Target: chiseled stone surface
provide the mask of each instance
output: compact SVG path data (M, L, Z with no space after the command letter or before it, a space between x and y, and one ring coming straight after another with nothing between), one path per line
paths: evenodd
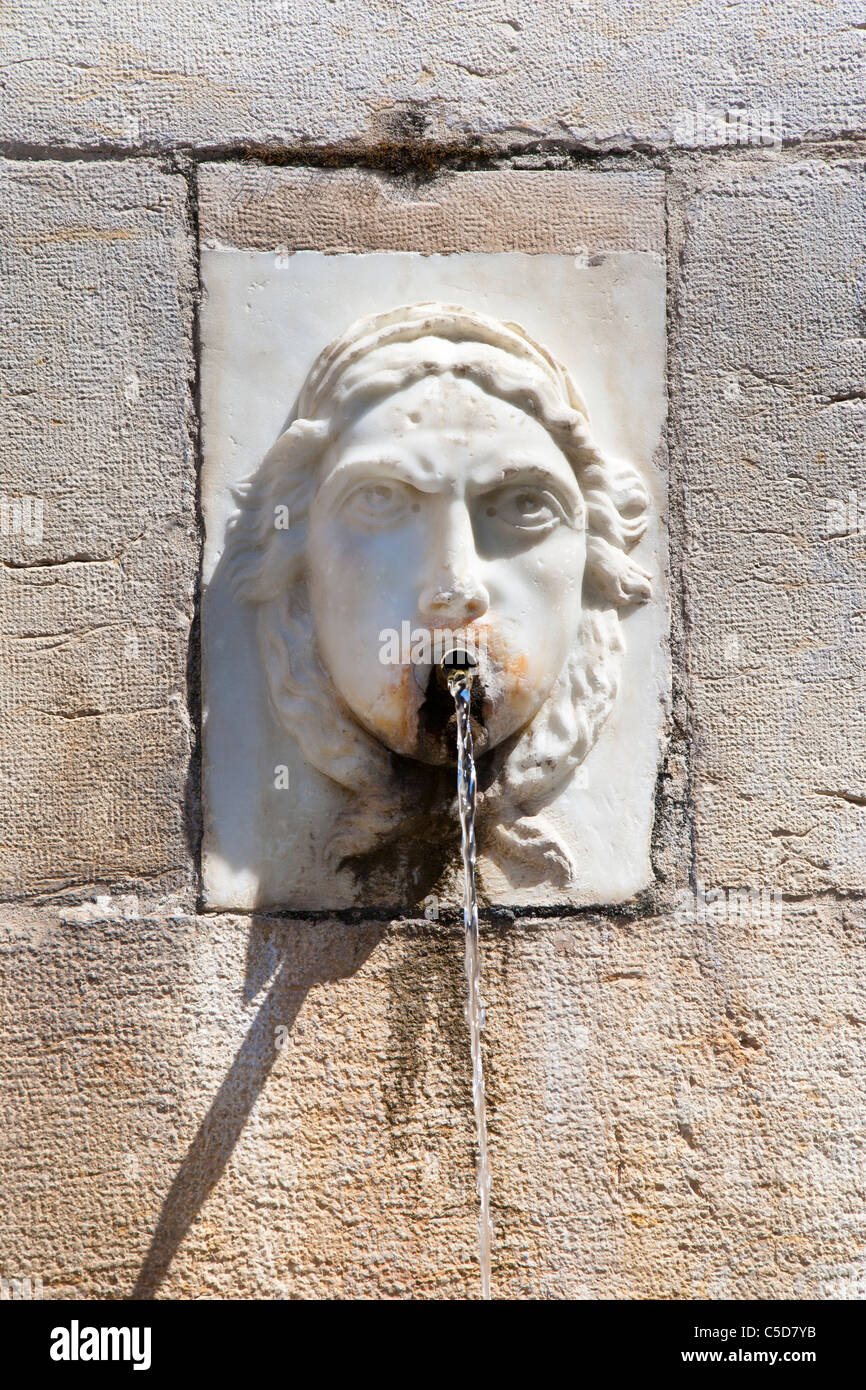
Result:
M0 965L7 1018L0 1109L6 1145L2 1247L5 1275L41 1276L46 1296L251 1297L476 1297L478 1291L472 1121L460 931L438 923L277 922L228 916L137 918L134 905L104 898L101 905L67 910L65 921L43 909L11 909L0 917ZM766 905L743 912L729 904L665 919L504 920L484 927L487 1074L495 1229L494 1294L523 1298L849 1298L863 1296L863 1175L860 1154L866 1000L856 974L866 926L862 905Z
M190 740L186 674L198 551L190 394L192 283L184 181L147 161L119 165L3 162L0 166L3 454L0 463L0 741L5 772L0 800L0 879L2 896L61 891L84 883L192 882L184 808Z
M13 0L1 9L0 273L3 452L0 461L0 1123L0 1279L41 1280L46 1297L473 1298L479 1294L472 1113L461 934L452 902L440 921L319 919L289 921L245 914L193 916L198 775L188 776L197 680L191 630L198 565L193 332L195 194L206 256L228 246L291 260L295 251L609 253L659 252L667 229L675 730L656 801L655 893L621 911L502 915L484 923L485 1055L493 1177L494 1295L521 1298L866 1298L863 1158L866 794L864 668L866 525L862 145L817 141L864 132L863 18L860 0L544 3L300 0L156 0L146 6ZM602 170L455 172L465 150L540 162L545 141L635 154ZM267 168L255 156L295 159L299 149L403 170ZM667 173L608 170L664 149ZM817 142L808 151L757 149L766 139ZM187 150L236 164L192 165ZM97 151L95 163L42 158ZM171 149L174 172L149 156ZM700 895L682 888L691 865Z
M687 193L684 204L674 375L677 510L684 506L686 631L694 742L694 794L698 873L708 886L778 887L791 894L866 888L866 463L864 456L866 348L862 299L863 228L866 223L866 165L853 161L718 170Z
M588 250L664 252L664 175L655 171L628 172L491 170L441 174L423 182L411 182L366 169L325 170L225 163L201 165L198 171L199 219L204 246L220 245L249 250L315 250L329 254L412 250L432 254L522 252L528 254L579 254Z
M688 112L702 133L701 143L713 144L716 123L730 108L777 114L785 139L864 127L862 6L855 0L790 0L772 5L753 0L733 6L721 0L700 3L566 0L509 0L508 4L469 0L457 6L410 0L359 4L354 0L154 0L145 7L75 0L60 13L48 0L18 0L4 9L4 90L0 137L13 141L140 147L184 143L211 148L248 143L267 145L384 146L419 140L460 145L474 141L499 147L544 137L596 146L667 145Z

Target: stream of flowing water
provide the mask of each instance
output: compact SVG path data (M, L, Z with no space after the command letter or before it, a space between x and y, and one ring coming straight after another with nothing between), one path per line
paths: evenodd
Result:
M475 872L476 857L475 828L476 783L470 717L471 674L464 669L454 669L448 673L448 685L455 701L458 739L458 801L461 826L464 879L465 968L468 984L466 1015L470 1037L473 1099L477 1144L477 1187L480 1200L479 1239L482 1299L491 1299L491 1264L492 1230L490 1211L490 1195L491 1181L488 1152L485 1096L481 1046L484 1014L480 993L481 966Z

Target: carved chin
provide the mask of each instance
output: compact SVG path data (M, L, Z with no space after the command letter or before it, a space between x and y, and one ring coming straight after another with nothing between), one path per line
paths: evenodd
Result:
M419 688L414 669L407 665L396 672L392 684L382 694L375 707L366 715L356 708L353 712L365 730L392 751L402 756L432 765L450 765L457 760L457 730L454 700L430 669L423 689ZM488 721L493 708L481 680L475 680L469 709L475 753L484 753L492 744Z
M409 665L396 672L393 682L366 719L358 710L354 712L366 730L395 753L431 765L454 765L457 755L457 724L453 698L433 669L427 669L419 686L416 671ZM497 663L482 660L471 688L470 719L475 755L484 754L526 725L546 698L547 689L535 690L535 700L529 703L525 680L515 681L512 673Z

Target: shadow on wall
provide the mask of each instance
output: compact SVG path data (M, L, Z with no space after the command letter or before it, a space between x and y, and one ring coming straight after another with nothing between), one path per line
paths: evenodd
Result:
M144 1301L155 1296L183 1239L224 1171L254 1105L265 1084L276 1059L275 1030L278 1025L291 1029L310 989L353 976L383 938L384 927L343 927L335 930L332 922L322 932L309 922L277 923L262 916L251 920L244 988L245 1002L253 999L268 979L274 980L231 1066L193 1140L163 1204L151 1243L130 1298Z

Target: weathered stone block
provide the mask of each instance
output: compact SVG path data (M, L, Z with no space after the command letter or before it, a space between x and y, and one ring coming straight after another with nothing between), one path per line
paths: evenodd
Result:
M0 353L4 445L0 479L0 692L4 777L0 861L4 895L52 892L98 881L190 883L192 871L183 816L190 743L186 671L198 547L195 525L195 476L190 417L192 276L184 181L149 162L117 164L4 163L0 167L4 341Z
M719 169L685 196L674 376L678 487L684 508L686 629L694 740L697 871L707 886L776 886L791 894L866 888L866 486L862 256L866 185L861 161Z
M505 7L478 0L453 6L409 0L387 6L346 0L233 0L229 3L157 0L141 7L76 0L60 16L48 0L28 0L4 14L5 85L0 136L13 141L154 148L178 143L222 150L228 145L374 146L384 153L405 142L496 147L541 139L623 147L682 142L713 146L863 129L862 12L857 0L791 0L771 6L752 0L734 6L715 0L684 6L671 0L640 4L513 0Z
M463 1298L479 1293L470 1069L463 1009L462 935L456 924L296 922L231 917L140 919L128 905L107 900L63 913L7 908L0 921L0 975L8 1021L0 1061L4 1147L3 1273L42 1279L46 1298L129 1296L267 1298ZM728 898L711 903L683 897L673 919L503 920L483 925L485 1048L495 1236L493 1290L505 1298L854 1298L863 1293L864 1192L859 1152L864 1074L862 1035L866 1010L858 967L866 926L862 907Z
M656 172L534 171L509 170L440 174L434 179L416 182L361 169L328 170L204 163L198 170L200 225L204 245L290 253L309 249L333 254L416 250L429 254L521 252L527 254L581 254L589 250L661 253L664 248L664 178Z

